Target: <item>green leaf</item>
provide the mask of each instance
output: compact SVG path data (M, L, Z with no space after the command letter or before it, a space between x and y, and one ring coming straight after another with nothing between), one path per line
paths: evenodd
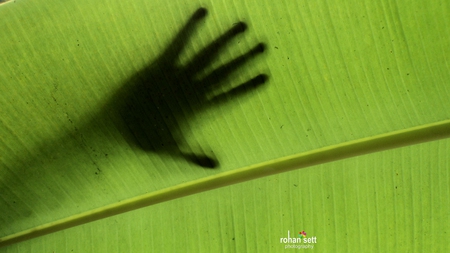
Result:
M160 1L109 2L97 1L17 1L0 5L0 53L3 65L0 74L0 154L0 243L7 244L17 239L25 239L166 200L173 200L1 248L1 252L65 251L98 252L175 252L258 251L283 252L286 244L279 242L289 234L295 238L300 230L317 239L313 250L350 252L387 251L403 252L426 251L445 252L449 250L445 235L449 227L449 139L420 144L416 143L448 137L449 125L450 74L447 57L450 53L448 5L445 1L430 2L386 1L314 2L308 1L268 2L211 1L204 5L209 11L204 23L200 24L179 60L184 63L239 20L246 22L249 30L233 40L209 71L245 52L259 42L268 44L266 52L230 77L230 85L239 84L260 73L270 76L267 85L196 114L182 129L188 148L214 154L222 166L217 170L205 170L169 153L150 153L135 148L99 113L129 78L158 57L180 28L200 5L192 1L176 1L170 4ZM312 167L276 175L268 175L304 167ZM258 177L262 178L235 185L229 185ZM201 192L221 186L228 186L213 191Z

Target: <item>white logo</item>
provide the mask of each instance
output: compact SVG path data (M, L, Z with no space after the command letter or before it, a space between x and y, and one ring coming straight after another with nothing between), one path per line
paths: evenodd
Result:
M284 238L282 236L280 239L280 243L285 245L285 249L313 249L315 244L317 243L317 239L316 236L311 237L307 237L307 235L305 231L303 231L299 232L297 237L292 237L290 236L290 232L288 229L288 236Z

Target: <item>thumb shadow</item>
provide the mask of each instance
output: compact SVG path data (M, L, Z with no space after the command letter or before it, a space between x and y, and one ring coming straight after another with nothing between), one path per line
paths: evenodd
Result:
M160 56L126 81L122 87L105 106L102 112L112 118L114 123L128 142L135 147L149 152L164 153L182 158L205 168L214 168L218 166L217 159L202 153L195 152L185 147L186 141L182 133L183 125L195 114L213 105L217 105L228 101L233 97L244 95L267 81L267 75L260 74L226 92L222 93L210 99L206 95L220 88L229 75L239 69L250 60L265 51L265 45L260 43L244 54L217 68L202 78L197 77L219 54L232 39L247 30L246 24L241 22L236 24L193 57L184 67L177 63L180 54L198 24L207 14L207 9L200 8L192 16Z

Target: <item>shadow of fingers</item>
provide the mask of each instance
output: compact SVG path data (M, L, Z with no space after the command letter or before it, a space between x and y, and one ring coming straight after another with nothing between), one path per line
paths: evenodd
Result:
M232 98L236 97L241 96L257 88L267 82L268 78L268 76L264 74L260 74L252 79L226 92L220 94L210 99L210 102L216 104L226 103L227 102Z
M165 61L171 63L175 61L185 46L186 42L192 34L199 21L204 18L207 14L207 10L204 8L198 8L185 25L178 33L172 41L169 46L163 53L161 58Z
M193 75L197 73L209 65L218 55L223 48L235 37L239 34L243 32L247 29L247 24L240 22L234 26L229 30L209 45L199 53L187 64L186 71Z
M242 55L236 58L224 65L218 68L213 71L200 82L200 88L207 89L211 89L213 85L217 84L217 80L223 80L234 72L239 69L250 60L256 56L264 52L265 50L265 46L263 43L259 43L259 44L245 54Z

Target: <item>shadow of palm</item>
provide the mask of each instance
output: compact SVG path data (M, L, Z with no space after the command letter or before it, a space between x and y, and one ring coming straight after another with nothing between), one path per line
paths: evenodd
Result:
M197 24L206 16L207 12L205 8L199 8L176 36L164 52L153 62L130 78L114 97L106 108L107 112L118 112L119 120L115 122L121 126L121 130L126 139L137 147L147 151L162 152L181 157L205 168L216 168L219 162L214 158L201 153L197 153L181 148L186 143L181 132L181 126L195 113L212 105L228 101L231 97L243 94L266 82L268 76L261 74L234 88L211 99L207 99L207 94L218 88L230 74L240 68L253 57L263 52L265 48L264 44L260 43L246 53L221 66L200 79L195 77L203 70L217 57L224 47L228 43L235 37L246 30L247 26L241 22L235 25L192 58L186 65L180 66L177 62L179 56Z

